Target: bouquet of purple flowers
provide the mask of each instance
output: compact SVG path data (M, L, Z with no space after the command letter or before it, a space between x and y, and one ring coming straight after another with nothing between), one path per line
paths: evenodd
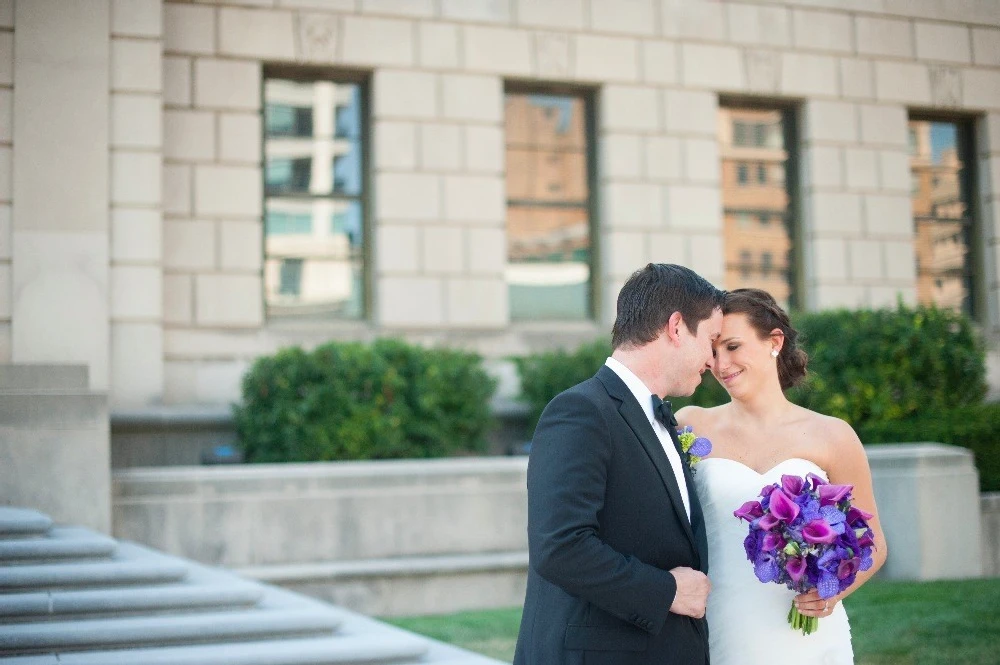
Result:
M868 570L872 565L873 533L868 524L871 514L851 505L852 486L832 484L810 472L805 478L784 474L780 482L762 488L759 501L747 501L733 515L749 522L749 532L744 544L748 560L753 564L756 576L762 583L775 582L801 594L816 588L821 598L828 599L844 591L854 583L857 572ZM818 618L802 616L793 603L788 615L789 625L807 635L818 629Z

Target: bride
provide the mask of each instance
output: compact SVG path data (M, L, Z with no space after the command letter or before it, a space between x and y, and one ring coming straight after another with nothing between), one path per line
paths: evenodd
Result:
M778 659L805 659L818 665L853 664L850 627L841 601L874 575L886 559L887 547L878 517L867 458L858 437L846 422L794 405L782 393L805 376L807 355L796 346L797 331L792 328L787 315L767 292L755 289L740 289L727 293L722 331L713 348L712 374L728 391L732 401L714 408L685 407L676 414L679 422L712 441L712 454L698 463L695 484L704 510L709 548L709 576L712 583L706 614L709 623L710 655L713 665L769 665ZM756 498L762 487L780 481L783 474L803 476L812 472L833 483L853 485L853 504L870 513L876 548L871 569L858 573L855 584L830 600L822 600L815 589L801 596L779 584L758 582L743 546L748 527L732 513L745 502ZM818 630L808 636L790 628L786 619L793 599L802 614L820 618Z

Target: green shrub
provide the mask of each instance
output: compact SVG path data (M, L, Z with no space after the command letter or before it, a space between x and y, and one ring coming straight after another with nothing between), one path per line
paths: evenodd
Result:
M793 401L822 413L842 418L857 427L873 422L902 420L921 412L936 412L981 402L987 391L984 342L968 318L948 311L930 307L909 308L901 304L895 309L849 311L843 310L798 314L793 322L801 334L802 346L810 356L808 377L804 385L788 394Z
M550 400L561 392L593 376L611 353L610 340L602 338L583 345L571 351L560 350L541 352L513 358L519 374L521 386L521 400L529 406L529 432L533 432L541 413Z
M257 462L344 460L434 457L483 449L492 422L489 401L497 383L484 370L479 355L454 350L421 348L396 340L380 340L370 345L355 343L329 343L307 352L295 347L258 359L242 379L242 402L234 407L234 417L246 461Z
M529 406L529 432L533 432L541 413L550 400L561 392L595 375L611 353L610 340L599 339L569 351L562 350L542 352L514 358L521 382L521 400ZM677 398L672 400L676 410L688 404L704 406L714 406L728 401L728 396L723 388L707 371L703 376L702 384L691 397Z
M932 410L923 411L918 417L900 421L882 422L870 422L858 428L857 432L864 444L919 442L937 442L965 447L974 453L980 476L980 487L982 491L1000 491L1000 403L969 406L937 412Z
M894 309L850 311L842 310L796 314L792 321L801 333L801 344L810 356L808 380L788 393L792 401L822 413L842 418L858 427L867 423L906 419L921 410L940 411L980 403L986 392L984 343L968 318L938 308L898 306ZM534 354L515 359L522 383L522 398L530 407L530 432L548 401L560 392L594 375L611 350L607 340L600 340L571 351L557 351ZM729 401L724 388L706 371L701 385L692 397L672 399L676 408L689 404L711 407Z

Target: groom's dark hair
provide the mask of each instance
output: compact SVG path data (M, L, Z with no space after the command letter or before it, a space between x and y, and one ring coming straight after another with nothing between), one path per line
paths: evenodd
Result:
M681 265L651 263L632 274L619 293L617 301L617 315L612 331L612 348L643 346L655 340L667 324L674 311L680 313L689 331L696 335L700 322L710 317L713 311L722 307L725 297L725 293L691 270Z

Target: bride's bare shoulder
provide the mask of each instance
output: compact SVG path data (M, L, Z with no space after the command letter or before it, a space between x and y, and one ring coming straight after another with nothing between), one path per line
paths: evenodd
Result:
M834 458L841 454L853 452L861 448L861 444L853 428L844 420L799 407L801 416L809 439L822 445Z
M689 405L679 410L676 415L679 425L684 426L691 426L696 432L705 429L705 424L710 422L717 421L724 413L725 409L725 405L713 407L704 407Z

